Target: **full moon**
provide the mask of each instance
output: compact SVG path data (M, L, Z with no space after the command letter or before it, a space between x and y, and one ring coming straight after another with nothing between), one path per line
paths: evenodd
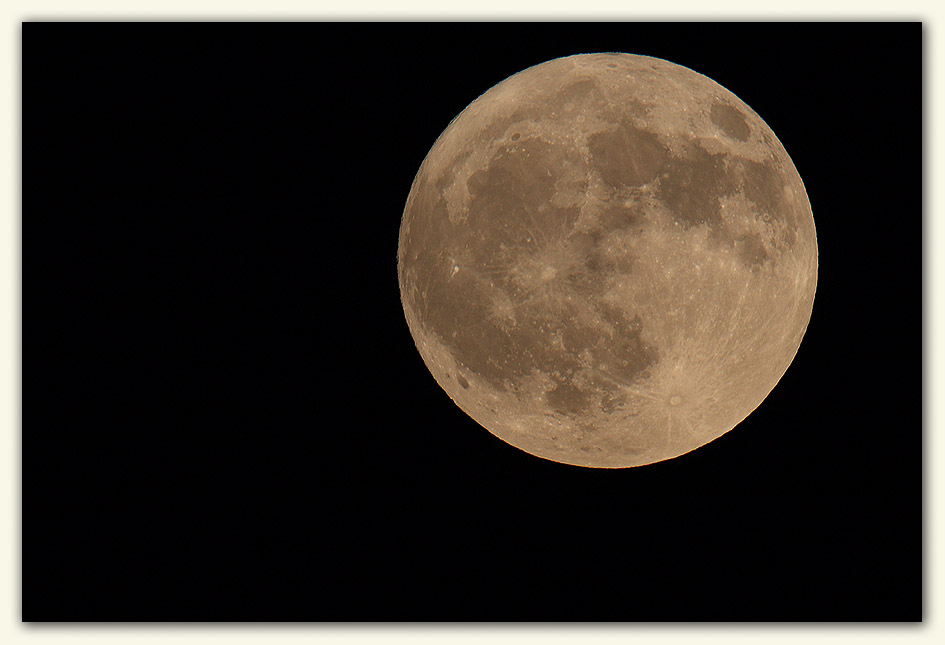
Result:
M688 68L647 56L610 53L569 56L531 67L500 82L470 104L437 139L414 178L401 223L398 250L398 277L405 318L420 354L437 383L463 411L498 438L534 456L585 467L620 468L649 464L683 455L728 432L755 410L779 381L796 354L811 316L817 278L818 253L812 212L803 183L786 151L762 118L727 89Z

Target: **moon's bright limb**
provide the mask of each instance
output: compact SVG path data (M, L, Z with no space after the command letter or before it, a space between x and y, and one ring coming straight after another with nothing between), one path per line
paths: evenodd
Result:
M793 360L811 315L817 276L817 247L812 213L801 179L785 150L765 122L732 93L702 75L663 60L626 54L589 54L557 59L528 69L501 82L469 105L443 132L423 162L410 191L400 230L398 265L402 304L415 343L436 381L464 411L499 438L534 455L563 463L597 467L626 467L652 463L689 452L732 429L762 402Z

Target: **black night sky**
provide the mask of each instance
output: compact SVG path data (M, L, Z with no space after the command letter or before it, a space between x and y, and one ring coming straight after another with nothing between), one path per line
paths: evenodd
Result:
M918 621L922 615L922 29L919 23L227 24L26 23L23 28L23 619L30 621ZM396 273L397 229L414 174L437 136L470 101L516 71L555 57L602 50L658 56L705 74L736 94L764 118L788 151L806 185L817 227L821 266L813 316L796 360L767 400L735 430L689 455L642 468L598 471L552 463L511 448L466 417L434 382L414 346L401 310Z

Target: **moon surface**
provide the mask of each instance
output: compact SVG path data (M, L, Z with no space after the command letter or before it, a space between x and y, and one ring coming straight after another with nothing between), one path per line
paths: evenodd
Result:
M765 122L735 95L708 78L682 66L651 57L610 53L569 56L531 67L499 83L469 105L438 138L417 172L403 213L398 248L398 276L405 318L420 354L439 386L475 421L507 443L544 459L587 467L621 468L648 464L682 455L730 431L762 402L792 362L809 322L816 288L818 255L813 217L804 186L788 154Z

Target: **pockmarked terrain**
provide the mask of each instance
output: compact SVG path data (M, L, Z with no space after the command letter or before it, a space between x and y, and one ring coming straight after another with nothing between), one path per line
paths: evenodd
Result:
M499 438L534 455L567 464L596 467L630 467L683 455L731 430L764 400L793 360L810 319L817 278L817 245L811 208L802 182L787 152L764 121L730 91L692 70L659 59L626 54L589 54L557 59L528 69L501 82L469 105L437 139L415 178L403 215L398 248L398 274L405 317L420 354L437 382L461 409Z

